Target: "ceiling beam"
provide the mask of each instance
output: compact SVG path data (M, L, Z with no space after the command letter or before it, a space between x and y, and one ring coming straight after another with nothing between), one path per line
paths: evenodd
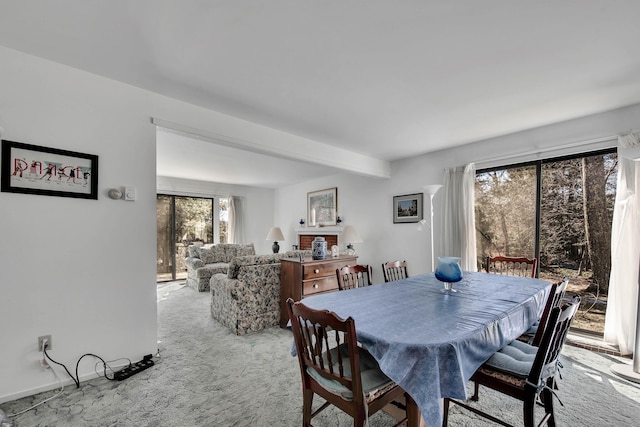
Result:
M181 135L225 146L275 157L299 161L331 167L351 173L382 178L390 178L390 162L337 147L290 134L286 134L288 138L279 139L277 146L256 141L220 134L210 131L195 128L158 118L152 117L150 122L156 126Z

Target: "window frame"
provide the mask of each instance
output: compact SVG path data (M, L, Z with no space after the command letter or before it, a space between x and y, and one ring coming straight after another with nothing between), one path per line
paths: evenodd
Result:
M534 254L537 259L540 259L540 237L541 215L541 208L542 178L542 168L544 164L552 163L576 159L585 157L615 153L617 154L617 147L593 150L572 154L510 164L479 169L476 170L476 176L483 173L515 168L535 166L536 170L535 220L534 239ZM535 274L537 278L541 263L538 261Z
M175 194L162 192L156 194L156 204L159 197L167 197L170 201L171 228L170 235L171 240L170 245L171 245L170 250L173 258L172 260L171 279L161 280L163 281L157 280L157 282L163 282L177 280L177 265L178 263L176 257L177 252L176 207L176 198L202 199L211 201L212 207L212 214L213 240L211 243L216 244L220 244L220 223L219 218L220 206L220 199L225 199L228 197L218 196L197 195ZM157 227L157 215L156 217L156 229ZM158 276L157 271L155 276Z

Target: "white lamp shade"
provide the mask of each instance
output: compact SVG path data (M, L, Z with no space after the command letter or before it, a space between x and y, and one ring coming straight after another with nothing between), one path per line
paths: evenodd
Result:
M280 227L272 227L269 232L266 238L266 240L275 241L284 241L285 239L281 230Z
M360 236L353 226L348 225L343 229L342 234L342 240L347 243L358 243L363 242L362 238Z
M423 187L426 194L430 196L435 195L439 190L439 189L443 187L443 185L439 184L434 184L432 185L427 185Z

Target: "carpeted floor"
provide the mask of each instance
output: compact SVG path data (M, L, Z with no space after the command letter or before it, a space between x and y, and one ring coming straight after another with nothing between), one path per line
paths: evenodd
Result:
M79 389L74 386L66 386L62 394L39 407L13 418L16 427L53 426L136 426L179 427L220 426L301 426L301 401L299 369L296 358L290 356L291 342L290 332L276 328L241 337L233 335L211 318L209 311L209 294L196 292L189 288L173 284L159 289L158 300L159 338L162 342L160 357L155 357L156 365L122 382L115 382L100 378L82 383ZM607 355L565 345L563 353L563 379L557 392L565 407L556 404L556 414L559 426L636 426L640 417L640 385L628 382L610 373L609 366L622 360ZM479 405L487 407L516 425L521 424L521 405L483 388ZM352 425L352 419L331 407L313 421L316 427L342 427ZM449 426L486 426L493 425L455 407L451 411ZM0 405L0 409L9 414L16 413L54 394L53 391ZM388 426L394 424L388 414L378 413L371 417L370 427Z

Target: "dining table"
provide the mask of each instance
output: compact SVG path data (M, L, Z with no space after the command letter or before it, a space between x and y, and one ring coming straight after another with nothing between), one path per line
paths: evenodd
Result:
M407 411L410 427L425 425L438 426L442 425L442 398L468 399L466 384L477 369L498 350L527 331L541 315L551 286L549 282L538 279L465 271L461 280L448 289L431 273L416 276L401 280L341 291L319 294L304 298L303 304L315 309L328 309L343 318L351 317L355 320L357 339L375 358L386 375L404 389L407 394Z

